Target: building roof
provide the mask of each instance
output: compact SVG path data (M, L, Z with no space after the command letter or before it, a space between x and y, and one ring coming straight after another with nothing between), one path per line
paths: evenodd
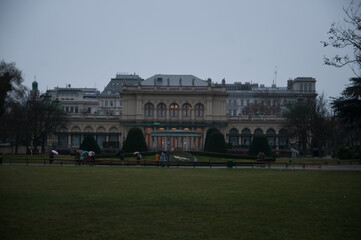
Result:
M102 93L102 94L111 95L115 95L122 91L122 87L123 83L126 83L128 85L136 85L138 82L138 80L143 80L138 76L140 75L133 74L135 75L125 74L120 74L118 73L115 78L111 78L111 80L108 84L104 89Z
M142 81L141 84L145 86L150 86L148 85L154 86L156 81L156 86L168 86L168 78L169 80L169 86L181 86L179 85L186 86L193 86L193 80L194 82L194 86L207 86L208 82L192 75L175 75L161 74L157 74L153 76Z

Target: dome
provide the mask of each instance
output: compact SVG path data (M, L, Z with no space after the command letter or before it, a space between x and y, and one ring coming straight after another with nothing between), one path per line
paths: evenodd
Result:
M35 81L33 81L32 86L32 90L37 91L38 91L38 83Z

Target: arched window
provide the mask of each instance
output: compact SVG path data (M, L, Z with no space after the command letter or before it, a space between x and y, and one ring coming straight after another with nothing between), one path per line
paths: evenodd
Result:
M263 134L263 130L259 128L257 128L254 132L255 135L262 135Z
M270 128L271 129L269 129L266 131L267 139L269 146L274 146L276 143L276 137L275 130Z
M182 108L182 113L183 117L190 117L191 115L191 105L187 103L183 105Z
M174 103L170 105L170 117L178 117L179 113L179 106L176 104Z
M238 130L234 128L232 128L229 132L229 143L231 143L233 145L238 145Z
M195 113L196 117L203 117L204 111L204 106L201 104L197 104L195 107Z
M166 117L166 105L164 103L160 103L159 105L158 103L157 110L157 116L160 117Z
M247 146L249 146L251 142L251 132L248 128L244 128L241 133L241 144Z
M288 145L288 133L286 129L281 129L279 132L279 144L280 146L284 146Z
M266 133L268 135L275 135L275 130L271 128L267 130Z
M229 132L230 135L238 135L238 130L234 128L232 128Z
M146 103L148 104L145 104L144 111L145 109L145 117L153 117L154 115L154 105L150 103Z
M242 134L251 134L251 132L248 128L244 128L242 131Z

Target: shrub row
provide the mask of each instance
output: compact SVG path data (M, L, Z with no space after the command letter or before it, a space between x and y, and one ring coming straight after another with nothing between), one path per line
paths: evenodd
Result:
M349 159L361 159L361 150L360 146L346 147L348 146L342 145L338 147L334 155L338 158L342 160Z
M229 154L231 153L219 153L200 151L188 151L192 154L195 155L211 157L227 158L234 159L240 159L253 160L257 160L257 156L251 155ZM277 159L274 157L267 157L266 156L265 161L274 161Z
M113 158L120 157L120 151L116 153L104 153L98 154L95 156L99 159L109 158ZM150 151L146 151L148 152L140 152L143 157L146 156L154 155L160 152ZM124 153L124 157L131 157L136 156L132 153Z

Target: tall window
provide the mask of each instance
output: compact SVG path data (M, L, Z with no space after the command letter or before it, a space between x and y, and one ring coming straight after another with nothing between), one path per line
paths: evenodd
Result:
M244 145L248 145L246 146L250 145L251 141L251 132L248 128L244 128L241 133L241 144Z
M195 111L196 117L203 117L204 108L202 104L197 104L195 107Z
M68 136L64 134L60 134L59 136L58 134L58 144L61 146L67 146L68 144Z
M160 117L166 117L166 105L162 103L160 103L159 105L158 103L157 110L157 116Z
M185 103L182 107L182 113L183 117L190 117L191 115L191 105L186 103L186 105Z
M238 130L234 128L232 128L229 132L229 143L231 143L233 145L238 145Z
M154 115L154 108L153 104L149 103L145 104L145 117L153 117Z
M279 132L279 144L280 146L284 146L288 145L288 133L286 129L281 129Z
M179 113L179 106L176 104L174 103L170 105L170 117L178 117Z

